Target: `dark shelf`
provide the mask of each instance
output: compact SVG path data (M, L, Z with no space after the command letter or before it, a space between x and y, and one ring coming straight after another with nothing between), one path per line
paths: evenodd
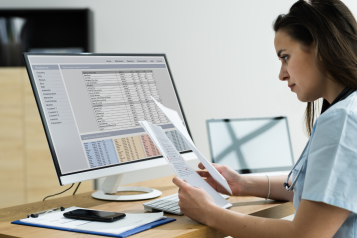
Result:
M8 31L4 34L4 28L0 28L0 66L19 66L24 65L22 58L22 52L27 52L34 49L76 49L85 52L93 52L93 15L90 9L0 9L0 19L5 20ZM25 22L20 32L20 39L17 43L12 36L12 24L10 19L23 18ZM8 37L8 42L4 41L4 35Z

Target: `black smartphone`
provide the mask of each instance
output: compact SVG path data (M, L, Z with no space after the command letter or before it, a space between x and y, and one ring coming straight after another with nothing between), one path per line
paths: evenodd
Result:
M76 219L93 221L110 222L116 221L125 217L126 215L125 213L121 213L102 211L95 210L79 209L75 209L77 210L70 211L63 214L66 218Z

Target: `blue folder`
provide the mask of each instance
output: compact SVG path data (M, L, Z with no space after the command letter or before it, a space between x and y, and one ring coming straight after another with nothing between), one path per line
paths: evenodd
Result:
M22 222L19 220L11 222L11 224L17 224L31 226L47 228L52 229L68 231L75 232L90 234L105 236L115 237L124 238L135 234L149 229L157 226L171 222L176 220L177 219L169 218L165 218L160 220L159 220L136 228L128 231L126 231L120 234L112 234L100 232L96 232L79 230L75 229L63 228L51 226L47 226L29 223L27 222Z

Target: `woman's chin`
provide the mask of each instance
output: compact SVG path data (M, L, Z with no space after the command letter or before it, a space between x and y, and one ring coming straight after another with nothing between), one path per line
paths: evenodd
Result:
M305 103L305 102L309 102L309 100L307 98L300 94L296 93L298 100Z
M310 97L307 97L303 95L297 93L297 97L299 101L306 103L309 102L313 102L319 98L314 99Z

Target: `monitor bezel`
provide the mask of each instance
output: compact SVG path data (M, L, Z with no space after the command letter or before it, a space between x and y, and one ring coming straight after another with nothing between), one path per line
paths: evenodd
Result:
M35 81L31 68L30 62L28 57L33 55L40 56L124 56L128 56L159 57L163 57L165 61L174 90L176 94L179 106L182 113L185 125L190 136L192 137L183 108L181 102L173 77L170 69L166 54L118 54L92 53L31 53L25 52L23 54L25 62L26 69L30 80L30 82L40 116L42 124L44 129L50 152L55 169L57 177L61 186L70 183L62 180L69 180L65 178L69 176L75 177L79 174L87 174L85 181L86 180L98 178L102 175L93 176L93 178L87 178L92 177L86 173L98 170L104 170L117 167L129 167L125 165L136 164L148 161L162 160L164 158L161 156L157 156L150 158L141 159L137 161L133 161L127 162L123 164L118 164L112 165L96 168L73 172L71 173L62 174L58 161L56 153L50 133L46 118L43 109L40 98L39 93L37 89ZM151 167L156 166L163 165L162 161L158 162L151 165L147 164L145 167ZM130 167L134 167L128 171L134 171L135 167L138 169L143 169L142 166L132 166ZM186 151L180 152L181 154L190 153L193 151L191 149ZM78 179L78 182L83 180ZM116 174L115 172L111 174Z
M216 119L212 119L206 120L207 133L208 137L210 153L211 157L213 163L216 163L213 152L212 147L212 142L210 130L210 126L209 128L210 123L220 122L224 122L228 123L232 121L238 121L257 120L285 120L286 124L289 142L292 166L273 167L267 168L255 168L253 169L251 168L235 170L239 173L242 174L256 173L269 172L286 171L291 170L294 164L294 159L292 147L290 132L289 128L288 119L286 116L280 116L278 117L267 117L245 118L230 118Z

